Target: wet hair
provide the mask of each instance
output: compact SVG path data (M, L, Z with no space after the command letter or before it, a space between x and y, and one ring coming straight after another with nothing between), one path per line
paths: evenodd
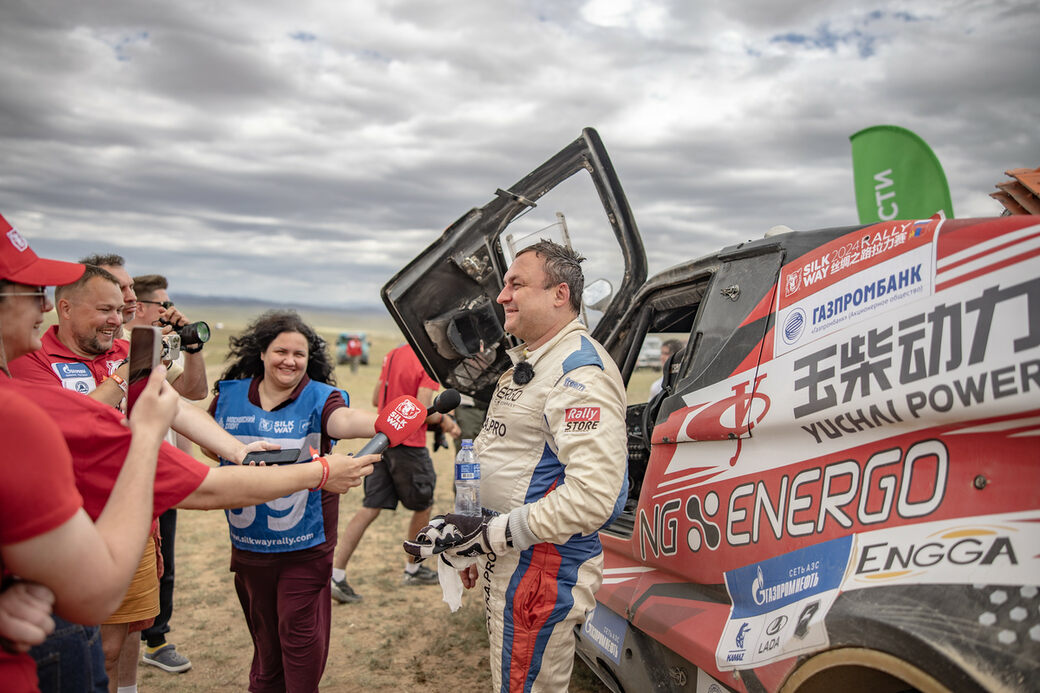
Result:
M568 285L570 292L570 306L576 314L580 312L584 283L584 276L579 264L586 259L571 248L546 239L540 239L538 242L522 249L517 253L517 257L528 252L535 252L537 256L543 259L546 282L544 288L548 289L563 283Z
M168 280L162 275L154 274L144 275L133 278L134 291L138 298L150 299L159 290L164 290L168 289Z
M123 257L117 254L109 254L96 254L88 256L79 260L80 263L88 265L124 267L125 261Z
M230 338L228 358L232 362L214 386L213 393L219 394L218 382L264 376L264 367L261 356L278 335L287 332L295 332L304 336L308 344L308 359L306 372L310 379L331 385L335 385L334 369L328 354L326 342L292 310L265 312L252 322L240 336Z
M83 274L77 281L67 285L55 287L55 303L67 294L78 292L83 287L93 278L98 277L109 281L119 288L119 282L117 278L105 269L93 264L85 263L85 270Z

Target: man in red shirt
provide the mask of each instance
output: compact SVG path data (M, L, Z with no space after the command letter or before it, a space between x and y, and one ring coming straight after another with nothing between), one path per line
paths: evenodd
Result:
M358 602L362 597L350 587L345 578L347 564L367 528L383 509L395 510L399 502L413 513L405 540L410 539L429 522L436 479L432 460L426 446L427 427L425 424L400 445L383 452L384 465L378 465L372 476L366 479L363 505L348 522L338 542L333 562L332 597L342 603ZM389 352L384 360L379 380L373 393L372 403L380 410L385 403L403 395L413 395L428 409L439 384L427 374L411 347L405 344ZM438 581L436 572L409 559L405 567L404 583L413 585L433 584ZM441 413L432 413L425 423L437 425L445 432L457 438L461 430L452 418Z
M55 295L58 323L44 334L41 348L19 358L12 358L9 367L13 377L22 381L61 386L115 405L122 399L124 392L120 385L128 371L128 366L123 366L122 374L110 379L128 355L129 348L127 341L114 339L121 328L123 301L116 278L98 266L86 265L86 270L75 283L56 289Z

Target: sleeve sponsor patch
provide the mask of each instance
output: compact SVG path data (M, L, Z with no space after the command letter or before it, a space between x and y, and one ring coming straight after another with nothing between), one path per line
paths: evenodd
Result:
M598 428L600 417L600 407L575 407L565 409L565 425L564 432L578 432L594 430Z

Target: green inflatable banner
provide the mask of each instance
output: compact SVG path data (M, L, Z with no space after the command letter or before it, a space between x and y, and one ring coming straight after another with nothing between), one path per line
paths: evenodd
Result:
M865 224L896 219L924 219L940 211L948 218L953 218L953 209L946 178L940 163L928 145L916 134L904 128L888 125L880 125L864 129L851 136L853 166L856 200L860 222Z

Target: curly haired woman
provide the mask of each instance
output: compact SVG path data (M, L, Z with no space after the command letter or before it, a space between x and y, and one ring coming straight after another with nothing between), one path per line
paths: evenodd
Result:
M253 691L317 691L328 654L331 610L330 583L333 551L336 546L339 496L316 489L301 491L262 505L227 511L232 545L231 569L235 574L236 589L254 644L249 690ZM228 432L243 441L264 440L300 450L297 462L330 452L337 439L373 437L375 413L350 408L348 393L334 387L333 369L324 340L293 311L270 311L257 318L243 334L230 340L229 366L215 385L211 413Z

